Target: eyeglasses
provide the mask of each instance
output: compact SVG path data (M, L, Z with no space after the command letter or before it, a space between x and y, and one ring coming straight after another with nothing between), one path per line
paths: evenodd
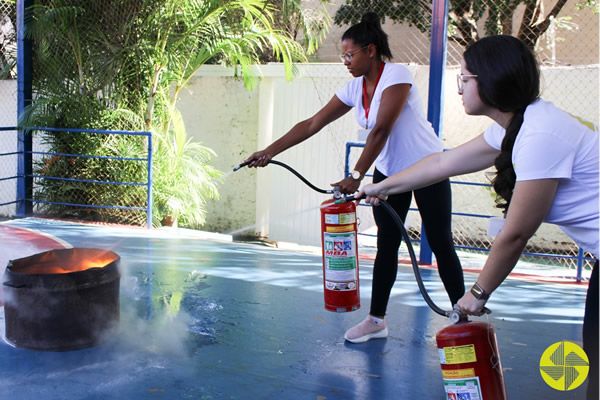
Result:
M341 61L351 63L352 61L352 57L356 54L365 49L369 46L367 45L356 51L352 53L349 53L347 52L339 56Z
M465 80L465 78L476 78L479 76L477 75L461 74L457 74L457 84L459 93L462 93Z

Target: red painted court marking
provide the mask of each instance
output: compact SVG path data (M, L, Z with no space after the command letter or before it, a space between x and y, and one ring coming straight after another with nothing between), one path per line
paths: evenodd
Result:
M0 278L2 277L5 269L9 261L12 260L25 257L45 251L49 250L73 247L66 242L43 233L23 228L0 224ZM2 295L2 285L0 281L0 306L3 306Z
M589 286L589 282L585 280L578 282L573 278L566 278L554 276L546 276L512 271L509 276L512 278L520 279L526 281L542 282L560 284L570 284L578 286ZM404 258L399 258L399 266L408 266L412 267L412 260ZM463 267L463 272L468 272L477 273L481 272L481 269L473 268ZM359 259L363 259L373 261L375 260L375 256L367 255L359 255ZM431 265L423 264L419 264L420 267L435 269L437 269L437 262Z
M0 224L0 249L5 250L9 247L13 248L21 246L25 243L27 244L26 248L38 248L40 252L53 249L68 248L72 247L62 240L61 240L50 235L23 228Z

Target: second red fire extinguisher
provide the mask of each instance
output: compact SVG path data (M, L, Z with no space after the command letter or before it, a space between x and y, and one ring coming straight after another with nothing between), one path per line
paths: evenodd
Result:
M437 333L436 340L439 353L445 392L448 400L470 399L501 400L507 399L502 367L499 355L495 331L491 324L482 322L464 321L446 327Z
M346 312L356 310L360 308L358 264L356 205L352 202L347 202L340 204L335 204L333 198L321 203L321 230L323 261L323 276L325 309L334 312Z
M388 203L381 199L380 204L387 210L398 226L409 251L416 280L423 298L433 311L450 319L454 324L443 329L435 335L442 367L442 372L447 400L457 400L467 398L475 400L506 400L506 393L502 369L494 329L489 323L471 322L457 309L446 311L438 307L429 296L420 275L418 263L407 232L400 218ZM339 312L353 311L360 308L357 238L356 198L352 196L342 198L337 190L325 190L317 188L294 170L281 162L272 160L268 162L280 165L293 173L309 186L320 193L333 194L334 198L321 203L321 226L323 261L323 277L325 308L330 311ZM233 168L234 172L250 162L245 162ZM484 313L492 312L484 308Z

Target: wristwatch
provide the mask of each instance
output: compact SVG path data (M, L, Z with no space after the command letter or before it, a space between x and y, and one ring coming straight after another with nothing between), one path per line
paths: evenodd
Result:
M362 175L359 171L355 170L353 170L351 174L351 177L356 180L361 180L363 176Z
M472 286L472 287L470 291L471 293L476 299L481 300L486 300L489 298L489 294L485 292L485 290L481 288L477 282Z

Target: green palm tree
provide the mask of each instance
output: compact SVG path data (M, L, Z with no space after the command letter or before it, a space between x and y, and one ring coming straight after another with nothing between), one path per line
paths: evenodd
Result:
M235 75L242 78L246 88L253 89L259 77L254 66L267 51L284 63L287 78L292 80L294 63L306 61L305 50L289 34L274 27L274 15L280 12L266 0L128 0L124 1L47 0L37 3L31 10L28 35L35 41L36 65L34 82L37 98L21 121L24 125L82 128L148 130L155 137L153 179L154 205L153 222L157 225L167 214L184 226L199 227L205 222L205 203L209 199L218 197L217 183L221 173L210 165L215 156L211 150L189 139L177 107L180 93L194 73L205 63L216 63L234 67ZM120 151L143 152L144 146L106 145L99 137L94 151ZM51 146L65 146L64 139L52 141ZM77 173L72 168L64 174ZM93 193L98 197L103 197L103 193ZM46 195L53 190L42 190Z

